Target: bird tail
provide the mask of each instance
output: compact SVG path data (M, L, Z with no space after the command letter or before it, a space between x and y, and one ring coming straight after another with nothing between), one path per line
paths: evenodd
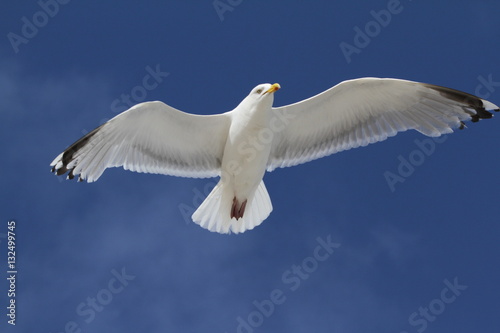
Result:
M250 230L259 225L268 217L272 210L272 204L268 193L263 181L260 182L253 195L248 198L239 209L239 213L236 218L234 213L235 207L235 197L234 192L231 186L221 180L215 187L208 196L193 214L192 217L193 221L202 227L211 231L225 234L233 232L239 233Z

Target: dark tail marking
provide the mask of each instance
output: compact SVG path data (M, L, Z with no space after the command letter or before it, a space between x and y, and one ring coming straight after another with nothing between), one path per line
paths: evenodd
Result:
M240 204L238 200L234 196L233 201L230 214L231 214L231 218L236 218L237 220L243 217L245 210L247 202L247 200L243 201L240 206Z

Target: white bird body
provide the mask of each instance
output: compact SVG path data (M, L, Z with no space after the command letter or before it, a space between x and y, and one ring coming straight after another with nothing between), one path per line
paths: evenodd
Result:
M281 87L277 84L262 84L254 88L246 98L232 111L216 115L204 116L185 113L160 102L148 102L139 104L122 113L80 139L56 157L51 164L53 170L58 176L67 172L69 180L79 175L79 180L96 181L106 168L122 166L127 170L187 177L221 177L220 181L192 216L194 222L211 231L222 233L237 233L252 229L263 222L272 210L272 204L262 179L266 171L272 171L277 168L293 166L342 151L381 141L400 132L413 129L427 136L436 136L453 132L453 128L463 129L467 120L474 122L493 117L489 110L500 111L495 104L472 95L448 88L410 81L394 79L363 78L343 82L322 93L300 102L273 109L273 93Z
M261 131L268 127L271 106L263 106L252 108L246 107L243 102L239 107L232 111L234 115L232 119L222 161L221 177L233 185L237 199L244 200L250 193L254 191L265 173L272 143L262 144L257 147L251 144L258 142L258 136Z
M280 88L277 84L266 89L267 93L257 96L251 94L246 98L230 113L231 121L221 165L221 179L217 185L197 211L193 215L193 220L207 229L225 233L231 230L235 231L252 229L263 221L272 212L272 205L262 179L265 173L271 149L272 140L267 139L261 140L261 134L269 128L273 98L272 92ZM264 91L264 87L256 89ZM229 215L222 212L230 212Z

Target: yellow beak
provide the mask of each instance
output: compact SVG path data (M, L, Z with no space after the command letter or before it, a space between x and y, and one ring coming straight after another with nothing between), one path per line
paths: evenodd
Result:
M280 89L281 88L279 84L277 83L276 83L272 85L271 86L266 92L267 93L272 93Z

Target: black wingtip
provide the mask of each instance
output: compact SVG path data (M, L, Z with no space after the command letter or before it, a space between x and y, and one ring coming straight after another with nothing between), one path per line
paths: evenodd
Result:
M442 96L449 99L459 103L463 104L465 112L469 114L473 123L477 122L481 119L489 119L493 117L493 114L485 109L484 104L482 99L476 96L457 90L440 86L433 85L429 84L423 84L428 88L432 89L438 92ZM495 109L492 111L498 112L500 109ZM464 128L461 124L460 129ZM475 114L471 109L475 110Z
M74 154L87 144L90 139L106 124L103 124L86 135L74 143L64 151L61 158L56 165L52 167L51 172L55 173L58 176L62 175L69 171L67 179L72 180L75 176L73 172L75 165L70 169L68 169L68 164L74 160ZM56 166L62 162L62 166L56 170ZM78 181L84 181L80 176Z
M489 119L493 117L493 115L491 112L487 111L483 108L481 109L476 109L476 114L471 115L471 121L475 123L476 122L477 122L481 119Z
M58 176L62 175L68 171L68 168L67 170L66 166L63 165L63 166L55 171L57 176Z

